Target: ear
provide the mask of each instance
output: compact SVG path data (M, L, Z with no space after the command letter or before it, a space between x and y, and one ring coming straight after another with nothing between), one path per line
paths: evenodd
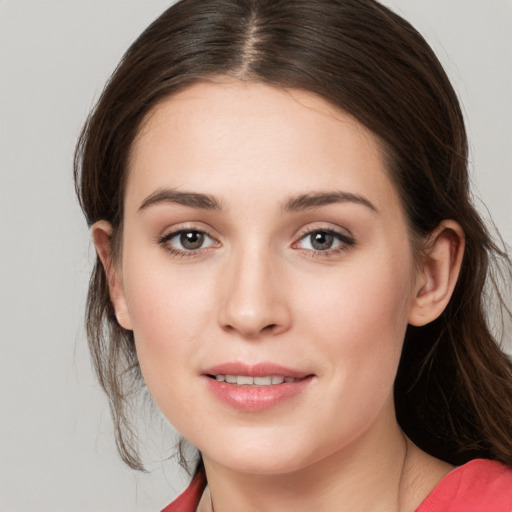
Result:
M464 233L461 227L457 222L450 220L445 220L432 232L428 239L426 248L422 257L422 266L419 270L417 284L409 315L409 324L416 326L422 326L438 318L446 307L451 297L457 281L461 267L465 244Z
M121 269L119 262L115 262L113 257L112 238L112 227L110 223L104 220L101 220L92 225L92 238L98 255L104 268L107 278L110 296L114 308L117 321L124 329L132 330L131 320L128 311L126 299L123 285Z

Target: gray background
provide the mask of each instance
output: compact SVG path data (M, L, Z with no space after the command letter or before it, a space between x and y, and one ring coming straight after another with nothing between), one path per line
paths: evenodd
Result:
M185 486L186 476L176 470L175 463L158 463L158 442L152 448L149 474L137 474L124 467L116 454L107 406L91 374L82 323L86 285L93 257L85 224L75 201L71 176L73 148L82 123L124 50L143 28L170 3L162 0L5 0L0 2L0 174L0 512L157 511ZM512 1L506 0L391 0L385 2L404 14L427 37L449 72L463 103L471 141L471 164L476 193L485 203L506 241L512 242Z

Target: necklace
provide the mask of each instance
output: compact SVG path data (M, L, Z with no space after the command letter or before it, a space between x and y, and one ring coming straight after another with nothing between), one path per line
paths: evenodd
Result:
M208 492L210 500L210 504L211 512L215 512L214 506L213 503L211 492L209 486L208 488Z

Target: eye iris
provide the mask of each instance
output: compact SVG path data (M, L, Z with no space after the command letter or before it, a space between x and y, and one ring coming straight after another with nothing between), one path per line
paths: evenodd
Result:
M332 247L334 240L334 236L326 232L316 232L311 235L311 241L312 247L316 250L327 250Z
M204 234L197 231L192 231L188 232L184 232L180 234L180 242L182 246L186 249L194 250L199 248L203 245L204 241Z

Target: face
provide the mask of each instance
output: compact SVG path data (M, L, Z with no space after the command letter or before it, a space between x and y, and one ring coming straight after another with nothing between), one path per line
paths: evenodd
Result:
M352 449L363 437L395 427L392 391L406 326L417 290L417 276L404 213L385 166L377 138L357 121L311 93L228 81L196 84L159 105L145 122L133 146L126 191L122 254L117 265L117 291L114 301L120 324L134 332L139 360L147 386L164 415L208 460L236 470L259 473L281 473L296 470Z

